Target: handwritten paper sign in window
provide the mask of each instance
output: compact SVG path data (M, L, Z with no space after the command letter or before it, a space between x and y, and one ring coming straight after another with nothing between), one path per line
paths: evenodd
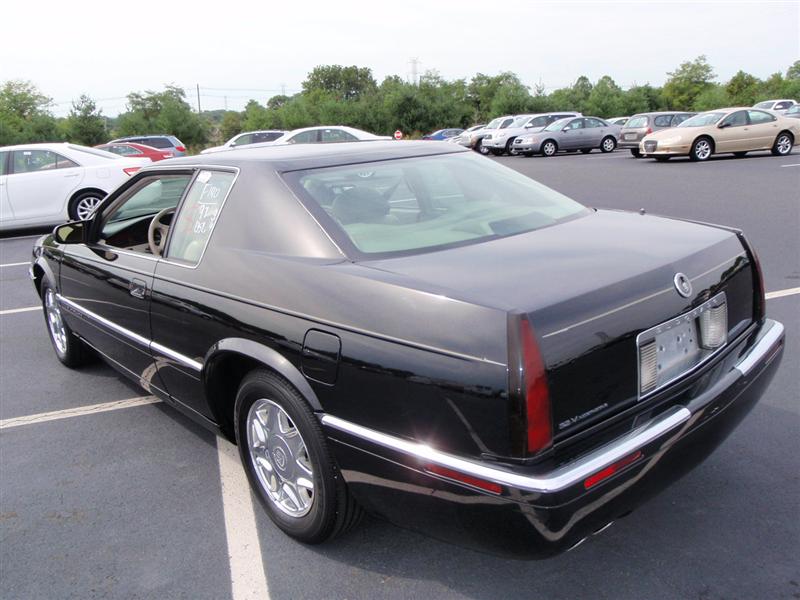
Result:
M222 204L229 191L235 177L233 173L209 171L204 170L199 173L189 190L175 222L169 249L168 258L181 260L195 264L200 260L218 218Z

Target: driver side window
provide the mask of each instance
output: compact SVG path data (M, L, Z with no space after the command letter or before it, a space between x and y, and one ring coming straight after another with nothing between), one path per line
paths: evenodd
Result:
M180 201L185 190L192 178L191 174L153 176L143 179L116 200L104 212L100 240L109 246L147 253L151 253L148 241L148 230L153 219L157 214L168 209L175 209ZM165 215L161 220L166 223L173 215Z

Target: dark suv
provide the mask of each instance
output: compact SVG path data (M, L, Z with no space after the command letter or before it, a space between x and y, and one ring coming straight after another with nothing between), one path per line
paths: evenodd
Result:
M664 112L658 112L640 113L630 117L621 130L618 143L618 149L629 149L633 157L640 158L639 143L645 136L656 131L676 126L697 113L678 111L668 111Z
M108 143L114 143L127 142L147 145L158 149L172 152L174 157L187 156L187 151L185 145L176 137L172 135L146 135L144 136L129 136L112 140Z

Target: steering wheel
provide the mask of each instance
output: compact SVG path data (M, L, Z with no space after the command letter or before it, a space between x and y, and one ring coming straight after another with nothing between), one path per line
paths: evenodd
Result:
M157 213L153 218L148 228L148 243L151 253L155 256L160 256L163 251L170 225L161 221L165 217L175 213L176 207L168 207ZM160 234L156 240L156 233Z

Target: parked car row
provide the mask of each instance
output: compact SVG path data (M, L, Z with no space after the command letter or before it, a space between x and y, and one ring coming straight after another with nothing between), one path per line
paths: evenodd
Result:
M391 136L379 136L356 128L345 126L317 126L297 129L291 131L273 130L246 132L237 135L221 146L214 147L203 150L200 154L206 154L235 149L243 147L255 147L273 145L319 143L335 143L359 141L391 140Z

